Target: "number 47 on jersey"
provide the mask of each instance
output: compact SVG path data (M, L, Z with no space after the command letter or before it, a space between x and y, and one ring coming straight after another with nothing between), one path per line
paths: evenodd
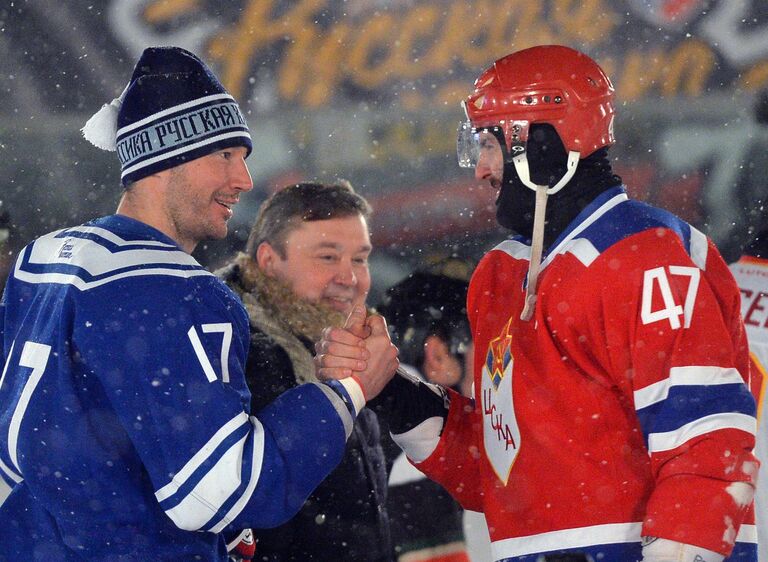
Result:
M649 324L668 319L671 329L678 329L682 326L686 328L690 326L700 279L700 271L697 267L683 266L669 266L656 268L645 271L644 276L641 310L641 319L644 324ZM676 302L670 284L670 277L688 277L687 291L682 303Z

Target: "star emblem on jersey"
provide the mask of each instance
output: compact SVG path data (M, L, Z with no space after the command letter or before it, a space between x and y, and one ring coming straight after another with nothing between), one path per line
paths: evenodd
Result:
M498 391L498 388L512 359L511 350L511 345L512 337L509 332L511 322L511 318L500 336L492 340L489 344L486 359L486 368L495 390Z
M512 336L510 332L513 318L511 316L498 336L489 342L481 379L481 402L483 418L483 431L484 449L489 462L500 481L506 486L511 468L519 452L521 436L514 409L513 384L513 376L514 358L512 350Z

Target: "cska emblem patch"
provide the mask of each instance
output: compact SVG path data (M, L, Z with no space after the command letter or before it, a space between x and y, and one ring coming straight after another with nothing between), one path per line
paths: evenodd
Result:
M511 317L501 331L500 335L489 342L486 358L481 379L481 390L483 421L483 440L486 456L497 477L505 486L508 481L511 469L519 452L521 444L521 436L514 409L513 382L514 359L512 349L512 337L510 331L513 318Z
M509 332L512 320L511 317L500 336L492 340L489 344L486 359L486 368L489 375L495 391L498 391L499 386L503 380L508 367L512 359L511 350L511 345L512 337Z

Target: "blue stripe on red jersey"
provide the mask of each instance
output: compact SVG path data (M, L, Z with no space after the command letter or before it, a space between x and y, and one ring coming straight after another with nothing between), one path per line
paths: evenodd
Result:
M580 212L571 224L551 246L556 249L560 242L568 238L586 238L601 253L621 240L638 233L654 228L670 229L678 235L686 250L690 255L691 227L686 222L665 210L653 207L638 201L627 199L609 209L573 237L572 234L588 219L613 198L626 193L625 186L617 186L602 193Z
M638 410L637 415L644 432L647 446L649 432L657 433L674 431L687 424L715 414L728 413L738 413L754 417L756 413L755 402L749 390L745 384L732 384L711 386L697 385L672 386L666 399Z

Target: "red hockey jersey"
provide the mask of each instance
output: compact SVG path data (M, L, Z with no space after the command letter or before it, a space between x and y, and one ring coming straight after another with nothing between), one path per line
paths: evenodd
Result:
M732 556L728 560L757 560L751 497L758 464L752 453L756 428L755 402L748 388L748 349L739 311L739 291L730 272L711 240L672 214L628 199L622 187L601 194L562 234L544 260L534 317L528 322L520 320L531 247L518 238L506 241L484 256L473 277L467 302L475 346L474 401L452 394L449 412L435 451L417 467L442 484L468 509L486 513L495 560L529 561L546 552L583 552L602 562L628 562L641 559L641 536L663 537Z

